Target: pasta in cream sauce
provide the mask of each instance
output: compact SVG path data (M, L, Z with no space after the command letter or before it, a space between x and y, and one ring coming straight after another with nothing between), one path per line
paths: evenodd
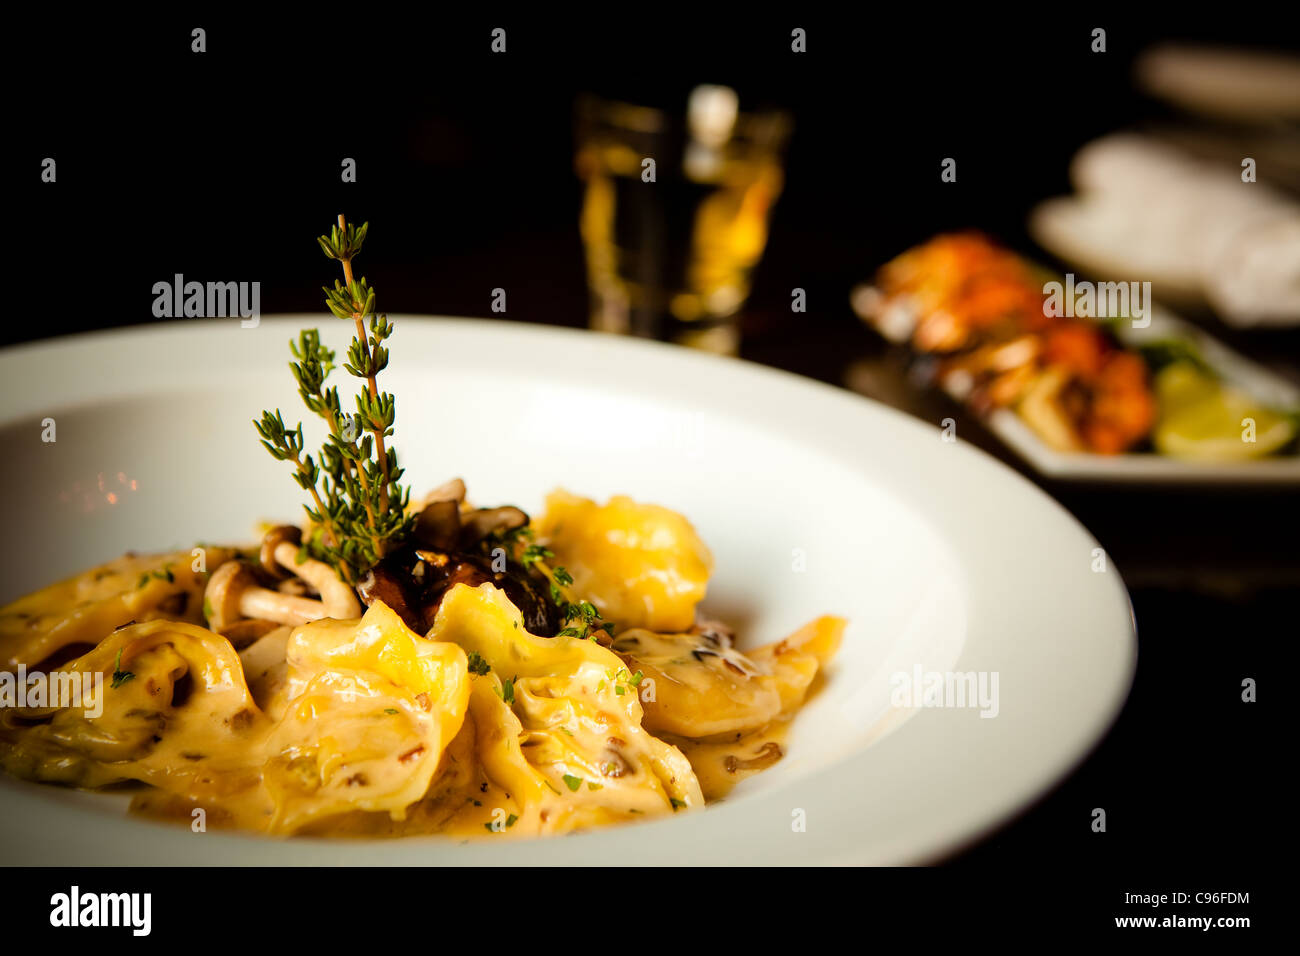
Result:
M216 548L146 556L130 554L0 608L0 670L102 676L102 713L56 702L0 708L0 766L25 779L89 789L134 783L133 812L186 822L200 809L209 825L280 835L391 836L439 833L467 837L543 836L697 810L782 757L786 730L838 648L845 621L823 616L783 639L742 653L725 627L698 617L714 559L684 516L619 496L604 504L557 491L525 539L498 536L478 559L427 546L410 552L400 587L376 574L357 590L356 611L340 617L351 598L305 561L294 568L292 535L268 532L259 549ZM597 625L543 632L552 608L547 589ZM508 563L524 568L543 553L565 570L546 579L501 569ZM487 517L452 496L454 528ZM434 601L429 581L441 573Z

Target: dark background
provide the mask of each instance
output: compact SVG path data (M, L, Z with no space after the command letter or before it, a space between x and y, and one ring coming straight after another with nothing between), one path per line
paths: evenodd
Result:
M743 107L780 104L795 115L785 185L745 319L744 356L841 384L850 363L890 355L848 310L847 291L886 259L941 230L976 225L1026 253L1051 261L1024 233L1024 216L1037 200L1068 191L1067 162L1079 145L1110 130L1180 121L1168 108L1132 90L1133 55L1155 40L1183 38L1275 46L1286 33L1264 13L1148 22L1134 13L957 16L926 7L909 20L742 13L712 23L635 7L624 22L575 13L573 24L509 16L453 19L411 15L384 21L356 11L343 15L313 10L310 21L276 23L203 14L73 25L53 15L10 37L9 150L22 164L12 189L23 232L16 251L24 296L12 298L4 343L151 321L152 284L173 276L261 281L263 312L322 311L319 286L335 276L313 241L339 214L374 224L360 269L376 283L381 311L491 317L491 289L508 289L510 320L584 326L588 300L577 224L580 190L572 165L574 98L584 90L677 107L699 81L737 87ZM1026 816L956 859L970 867L1203 866L1212 874L1252 872L1275 821L1260 807L1279 771L1262 733L1278 716L1282 690L1267 680L1295 632L1300 568L1295 492L1080 488L1037 479L1095 533L1131 588L1141 640L1138 683L1118 726L1080 770ZM1227 341L1287 375L1300 378L1300 337L1294 331L1235 334L1215 328ZM896 403L932 421L952 414L963 436L1025 470L959 409L936 395L900 393ZM958 157L958 183L941 184L937 166L944 155ZM1260 679L1261 703L1240 704L1240 680ZM790 288L807 289L809 314L790 315ZM789 53L791 27L808 30L808 54ZM494 26L508 29L508 54L488 52ZM357 159L359 183L339 183L340 160ZM58 184L38 182L44 156L58 160ZM207 28L207 54L189 52L193 26ZM1107 808L1109 833L1089 831L1093 807ZM1094 26L1107 28L1108 52L1089 52Z

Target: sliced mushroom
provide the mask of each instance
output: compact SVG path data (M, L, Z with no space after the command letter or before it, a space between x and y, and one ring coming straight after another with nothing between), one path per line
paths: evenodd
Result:
M281 581L276 587L279 592L290 595L306 597L311 596L311 590L307 583L301 579L290 576Z
M285 624L298 625L330 616L321 601L283 594L260 586L256 574L250 566L238 561L228 561L217 568L210 578L205 591L205 601L209 626L220 634L232 629L242 620L252 618Z
M218 567L209 581L205 593L209 626L220 633L236 637L257 636L258 629L239 623L248 619L296 626L324 618L349 619L360 616L360 605L353 590L328 565L313 559L299 560L299 548L292 538L273 529L263 547L262 560L274 562L280 569L291 573L319 594L318 599L291 593L281 584L282 591L262 587L254 568L241 562L230 561Z
M284 569L291 572L311 586L320 596L320 601L326 612L321 616L339 619L349 619L360 616L361 607L352 588L344 582L332 568L323 562L308 558L301 558L298 544L290 540L281 540L273 549L272 556Z
M740 771L753 771L765 769L773 765L783 757L783 750L777 742L768 741L762 745L754 755L748 758L741 758L734 755L727 755L724 761L724 767L728 773L736 773Z
M302 537L300 529L290 525L281 525L272 528L264 535L260 550L260 562L263 569L277 580L289 577L289 571L275 558L276 550L281 544L290 543L296 548L300 546Z

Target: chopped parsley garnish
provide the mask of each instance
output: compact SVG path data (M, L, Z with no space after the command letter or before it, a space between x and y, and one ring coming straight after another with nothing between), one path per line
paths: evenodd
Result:
M501 832L512 827L518 821L518 816L514 814L510 814L506 819L503 826L497 827L497 821L485 822L484 827L491 832ZM478 801L475 801L475 805L480 805Z
M621 668L616 671L608 670L606 672L614 683L616 695L621 696L631 692L631 688L637 688L643 679L644 674L640 671L631 676L625 668ZM604 689L605 683L603 680L597 689L599 691Z
M529 567L546 559L554 557L554 553L548 549L540 545L530 544L524 550L521 560L525 567Z
M135 678L135 673L128 671L122 671L120 667L123 649L119 648L115 662L114 669L112 676L111 687L115 689L120 687L127 682Z
M390 715L395 715L399 714L399 710L395 708L385 708L384 713Z
M532 540L535 536L535 530L525 524L524 526L519 527L504 531L498 530L492 532L491 537L496 540L508 545L514 545L523 540Z
M596 633L603 629L612 636L613 626L607 622L602 621L600 613L590 601L568 602L563 600L558 588L552 585L552 596L556 601L562 620L566 625L556 636L596 640Z
M507 705L512 705L514 701L514 683L518 678L516 674L516 677L508 680L504 680L501 689L496 692Z
M564 782L570 791L573 792L577 791L583 782L581 778L570 774L565 774L563 777Z
M151 579L155 579L164 580L170 583L174 583L175 579L173 572L170 569L172 564L169 563L162 568L142 573L138 581L137 589L142 589L148 584Z
M490 670L490 666L484 658L476 652L471 652L468 656L468 669L471 674L480 675L486 675Z
M574 578L566 568L558 565L551 568L548 562L555 557L555 553L543 545L531 543L524 547L519 559L526 569L535 569L547 580L550 599L559 612L560 621L563 626L556 636L595 640L594 630L604 629L612 638L614 627L601 621L599 613L589 602L572 603L568 601L563 589L574 583Z
M684 808L687 806L685 802L675 797L670 797L670 802L675 812L678 809Z

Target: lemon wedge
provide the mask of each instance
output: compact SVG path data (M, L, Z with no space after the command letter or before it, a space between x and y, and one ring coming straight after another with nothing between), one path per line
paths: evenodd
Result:
M1154 385L1161 413L1152 438L1156 448L1162 454L1184 459L1224 462L1247 460L1269 455L1286 445L1295 436L1296 428L1292 420L1236 389L1225 386L1189 362L1175 362L1157 374Z
M1201 400L1212 396L1220 390L1219 381L1190 361L1176 361L1166 366L1155 376L1154 386L1161 410L1181 410Z

